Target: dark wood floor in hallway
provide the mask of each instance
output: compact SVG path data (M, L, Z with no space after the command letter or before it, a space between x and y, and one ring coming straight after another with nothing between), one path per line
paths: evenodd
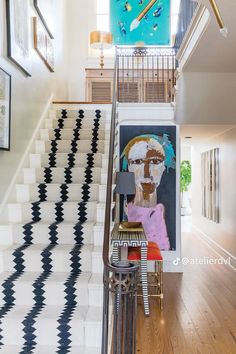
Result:
M162 315L158 307L157 300L151 299L150 303L151 307L151 316L145 318L143 311L143 307L140 298L138 305L137 346L137 354L190 354L194 353L203 354L236 354L236 274L234 270L228 266L217 264L210 265L189 265L183 266L183 273L165 273L164 276L164 309ZM183 257L196 258L219 258L211 248L210 248L192 233L183 233Z

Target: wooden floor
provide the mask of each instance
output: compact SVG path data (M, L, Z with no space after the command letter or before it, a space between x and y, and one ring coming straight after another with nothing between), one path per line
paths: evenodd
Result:
M228 266L222 265L189 265L183 267L183 273L164 273L164 309L162 315L158 309L157 300L151 298L151 317L144 317L141 299L139 299L138 310L137 339L137 353L142 354L167 354L171 353L186 354L196 353L205 354L211 353L214 354L236 354L236 274L233 269ZM183 233L183 257L209 257L216 258L217 256L211 249L192 233Z

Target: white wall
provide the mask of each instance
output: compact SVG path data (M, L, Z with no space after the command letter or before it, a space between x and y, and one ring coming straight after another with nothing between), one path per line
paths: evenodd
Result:
M177 92L176 120L177 124L235 124L235 103L236 81L236 73L218 73L196 72L183 72L177 82L178 89Z
M0 206L22 156L44 109L49 99L53 94L55 99L67 99L67 88L65 83L66 67L66 56L67 52L65 49L66 7L65 9L66 0L57 0L57 6L55 16L56 20L55 39L55 73L50 73L36 52L33 48L33 35L32 38L31 58L32 72L32 78L26 78L18 68L7 58L6 23L6 17L5 0L0 0L0 66L12 75L12 106L11 129L11 152L6 152L0 151ZM36 15L33 5L33 0L30 0L30 13L32 17Z
M89 36L90 32L96 30L96 0L67 0L68 12L68 55L68 98L72 101L85 101L85 68L99 68L99 51L91 51L89 43ZM104 50L105 58L105 68L112 67L114 66L112 58L108 58L108 52Z
M192 193L193 224L221 247L232 254L236 254L236 190L235 186L236 176L236 126L235 128L228 130L205 143L200 144L193 148L193 170ZM201 210L202 206L201 191L201 152L208 150L219 146L220 152L220 223L218 224L211 221L203 217Z

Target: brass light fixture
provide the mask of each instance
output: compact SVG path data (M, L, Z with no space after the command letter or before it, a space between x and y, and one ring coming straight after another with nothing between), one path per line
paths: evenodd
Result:
M220 33L225 37L227 37L228 32L221 15L218 7L215 0L209 0L210 3L215 16L220 28Z
M106 49L110 49L112 46L113 37L111 33L110 32L98 31L94 31L90 33L90 44L91 48L95 49L100 50L100 68L103 69L104 67L104 55L103 50Z

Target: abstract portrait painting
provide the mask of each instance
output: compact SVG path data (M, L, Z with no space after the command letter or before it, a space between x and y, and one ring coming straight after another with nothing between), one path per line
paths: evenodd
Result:
M148 240L157 243L161 250L176 250L176 126L122 126L120 129L120 170L125 171L134 172L136 189L135 195L128 198L126 210L128 221L142 222Z
M170 45L170 0L131 0L127 1L117 0L110 0L110 25L114 40L114 45L134 45L142 43L146 45Z

